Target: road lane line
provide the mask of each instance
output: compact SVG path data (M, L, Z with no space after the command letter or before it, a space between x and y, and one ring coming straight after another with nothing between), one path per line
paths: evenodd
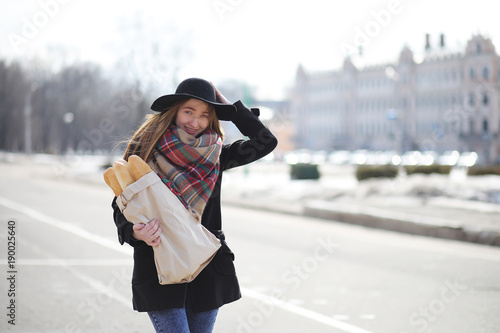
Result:
M58 220L37 211L29 207L4 198L0 197L0 204L10 209L20 212L37 220L103 246L119 252L131 255L133 253L132 249L119 246L105 238L94 234L65 222ZM275 306L283 310L326 325L332 327L336 328L348 333L374 333L371 332L315 312L286 302L246 288L242 288L242 293L246 296ZM99 281L89 276L76 271L62 259L54 259L53 265L60 265L65 267L81 280L96 290L100 290L105 292L112 298L119 302L128 306L130 305L130 301L113 291L109 291L107 287Z
M286 311L300 316L326 325L330 327L335 328L348 333L373 333L373 332L358 327L335 319L327 316L290 303L274 297L258 292L254 290L242 287L241 289L244 296L255 299L259 301Z
M130 283L128 277L125 281L125 276L128 276L128 271L124 276L123 272L118 272L115 268L111 272L112 277L108 279L106 284L95 278L76 269L70 263L76 259L66 260L68 259L51 258L52 255L32 243L26 244L42 256L46 258L42 259L30 259L19 260L20 264L24 262L30 263L30 261L36 265L44 263L44 262L52 265L61 267L88 286L97 293L104 295L130 309L131 301L123 296L117 291L117 287L128 287ZM88 295L84 301L80 303L79 307L88 305L89 300L96 302L93 296ZM101 297L99 300L104 307L108 302ZM109 261L109 259L101 260L101 262ZM85 261L90 261L87 259L82 259ZM95 259L92 261L100 261ZM75 316L79 314L76 312Z
M77 271L73 268L69 266L64 267L69 270L74 276L91 287L91 288L108 296L112 299L124 305L128 308L130 308L132 303L130 299L126 298L119 293L111 287L94 278L90 276Z
M18 259L16 263L19 266L132 266L133 264L132 259L58 259L49 258L45 259ZM6 265L6 262L0 262L0 265Z
M0 204L8 208L19 212L29 216L41 222L71 233L80 237L116 251L129 255L133 254L132 248L118 245L118 242L113 242L101 236L89 232L83 229L62 221L56 219L37 211L25 205L17 203L7 199L0 197Z
M89 286L95 291L106 295L110 298L124 305L129 308L131 304L131 300L124 297L113 288L109 282L108 286L99 280L77 270L69 265L65 264L64 260L60 259L51 259L55 261L61 261L57 265L63 267L72 274L78 279ZM125 283L122 281L118 281L122 284ZM113 277L112 279L117 279L117 277Z

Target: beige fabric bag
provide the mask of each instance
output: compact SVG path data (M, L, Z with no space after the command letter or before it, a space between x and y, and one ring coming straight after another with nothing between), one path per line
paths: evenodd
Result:
M160 284L170 284L190 282L205 268L215 255L221 245L219 240L194 217L183 205L180 201L163 183L159 177L152 171L127 187L117 199L117 204L127 220L133 223L147 223L154 218L159 219L162 230L160 246L153 247L156 267Z

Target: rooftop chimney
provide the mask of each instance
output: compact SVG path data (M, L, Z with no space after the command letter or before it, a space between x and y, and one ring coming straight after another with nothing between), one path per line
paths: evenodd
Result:
M427 33L425 36L425 50L428 51L429 51L431 47L430 42L430 34Z
M440 37L440 47L443 48L445 47L445 38L444 34L441 34Z

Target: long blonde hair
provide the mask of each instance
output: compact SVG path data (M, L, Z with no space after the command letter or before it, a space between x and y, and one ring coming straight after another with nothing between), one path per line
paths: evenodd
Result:
M175 123L176 116L179 109L188 99L184 99L175 103L170 107L159 113L151 114L146 115L146 120L132 136L128 143L123 159L128 160L129 155L139 155L144 161L148 161L151 157L155 146L170 125ZM207 103L209 114L209 124L207 128L216 132L223 141L224 138L222 128L218 119L215 113L215 107L211 104Z

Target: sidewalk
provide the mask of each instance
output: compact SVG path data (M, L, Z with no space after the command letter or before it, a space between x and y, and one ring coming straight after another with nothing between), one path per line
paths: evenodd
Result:
M358 184L349 172L337 174L327 174L317 181L301 180L291 181L286 173L264 172L226 172L224 176L230 175L223 185L222 198L224 204L313 217L376 228L418 235L463 241L495 246L500 246L500 204L464 199L463 197L481 198L495 190L500 192L500 177L488 176L481 178L473 178L458 176L451 180L449 176L431 175L417 175L401 179L370 180ZM443 194L443 188L450 192Z

